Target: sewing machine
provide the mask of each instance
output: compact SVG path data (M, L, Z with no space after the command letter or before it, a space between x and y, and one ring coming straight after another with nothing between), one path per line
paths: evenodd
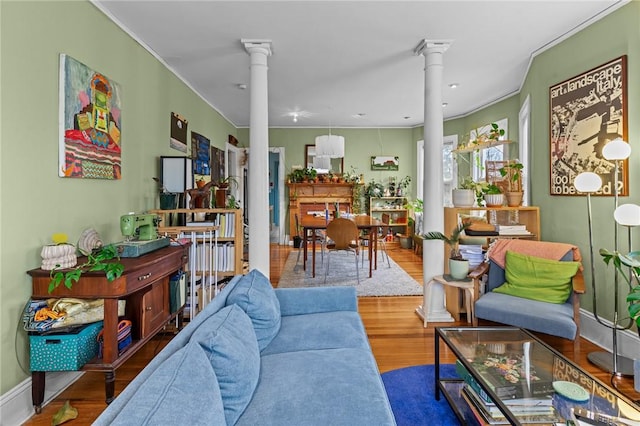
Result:
M122 235L126 238L123 242L116 244L120 253L120 257L137 257L155 250L168 246L170 242L168 238L158 238L157 231L157 226L159 222L158 216L153 214L141 214L129 213L120 217L120 228Z

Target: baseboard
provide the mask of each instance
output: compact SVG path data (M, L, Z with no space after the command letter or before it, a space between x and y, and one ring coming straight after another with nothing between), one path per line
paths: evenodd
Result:
M593 313L583 309L580 309L580 326L581 336L587 340L611 352L612 348L612 337L613 333L612 329L606 327L598 323ZM635 359L640 357L640 338L635 331L628 330L618 331L618 354L631 359ZM611 321L600 318L603 322L609 326L613 324Z
M22 382L0 397L0 426L9 426L22 424L31 417L35 413L32 402L32 393L31 378L27 378ZM71 371L69 372L52 372L46 373L46 385L43 406L52 400L68 387L82 376L84 372Z

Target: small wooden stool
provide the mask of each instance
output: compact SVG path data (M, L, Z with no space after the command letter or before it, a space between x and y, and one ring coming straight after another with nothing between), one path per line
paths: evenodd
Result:
M454 279L449 275L442 275L433 277L433 281L437 282L445 286L456 287L464 290L465 298L465 305L467 316L467 322L472 324L473 316L474 290L474 283L472 279L458 281Z
M420 235L414 234L413 237L414 254L418 255L422 253L423 248L423 244L424 238Z

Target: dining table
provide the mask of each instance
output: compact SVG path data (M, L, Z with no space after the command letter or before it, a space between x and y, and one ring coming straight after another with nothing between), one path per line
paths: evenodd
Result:
M355 222L359 230L368 230L369 277L371 278L373 269L377 269L377 238L378 228L385 224L380 220L368 215L344 215ZM300 225L303 229L303 269L306 270L307 264L308 248L307 239L310 231L314 233L318 230L326 229L327 225L332 219L325 216L306 215L301 218ZM312 277L315 277L315 271L316 261L315 257L316 247L316 238L312 238L312 254L311 258L312 268Z

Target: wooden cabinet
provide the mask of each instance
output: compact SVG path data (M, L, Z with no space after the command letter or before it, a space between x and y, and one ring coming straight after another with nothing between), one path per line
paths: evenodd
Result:
M171 210L153 210L149 212L159 215L160 221L157 232L176 238L188 239L192 243L188 271L189 292L188 305L185 309L185 314L192 318L214 297L217 291L217 283L223 279L243 273L243 230L242 211L238 209L175 209ZM179 217L185 220L186 226L174 226L173 224Z
M339 203L341 212L352 211L353 203L353 187L358 184L349 183L288 183L289 191L289 214L290 224L289 235L292 237L298 234L295 223L295 215L297 214L299 218L313 211L323 211L327 208L332 216L336 204Z
M119 261L125 266L122 276L110 283L103 272L85 272L70 289L61 284L49 294L50 271L38 269L27 271L32 278L32 299L40 299L69 297L83 299L104 299L103 357L94 359L85 364L82 370L105 372L105 390L107 404L114 398L115 370L135 353L181 311L169 314L169 277L182 268L189 260L189 243L185 246L169 246L136 258L123 258ZM118 321L118 303L120 299L126 300L126 318L132 321L132 344L122 354L118 353L117 331ZM44 397L45 379L45 371L32 371L32 395L34 408L39 414Z
M445 207L444 212L444 230L446 235L450 235L453 229L466 217L473 217L482 219L493 225L509 225L520 224L525 226L530 235L503 235L483 237L486 246L492 240L498 238L524 238L536 240L540 240L540 220L539 207L527 206L521 206L517 207ZM447 310L453 315L456 320L460 320L460 313L467 312L463 304L464 297L461 293L460 289L446 285L445 290ZM444 255L444 267L445 273L448 273L448 261L450 253L449 247L443 243Z
M409 235L408 218L409 220L409 212L407 208L407 201L406 197L371 197L369 205L369 215L379 220L383 221L383 215L388 215L390 227L390 233L394 239L397 234Z

